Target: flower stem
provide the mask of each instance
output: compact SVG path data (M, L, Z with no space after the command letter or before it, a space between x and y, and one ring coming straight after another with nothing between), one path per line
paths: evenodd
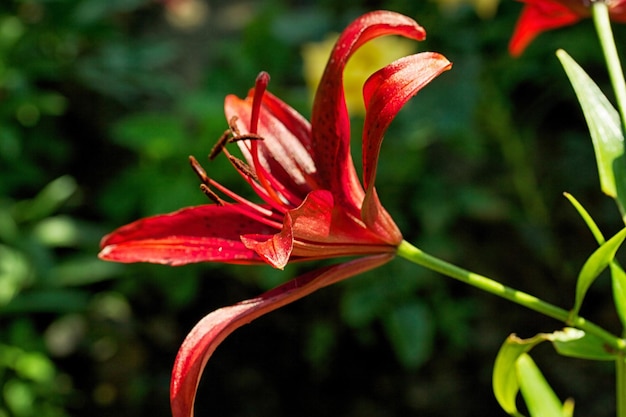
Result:
M626 356L623 352L616 358L616 396L617 400L616 409L616 415L619 417L626 417Z
M568 311L549 303L529 294L504 285L490 278L471 272L428 254L407 242L403 241L398 247L397 254L409 261L482 290L513 302L582 330L598 337L615 350L621 352L626 352L626 340L619 338L595 324L579 316L572 317Z
M593 19L598 36L606 61L609 74L616 98L622 122L622 128L626 127L626 84L623 72L610 23L609 9L605 1L593 1L592 8Z

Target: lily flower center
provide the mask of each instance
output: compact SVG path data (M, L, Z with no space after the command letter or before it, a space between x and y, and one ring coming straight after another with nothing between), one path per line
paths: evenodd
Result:
M259 205L241 196L209 177L198 161L193 156L189 157L192 168L201 181L200 187L202 192L217 205L231 205L232 203L225 201L214 190L232 199L245 214L273 227L280 229L284 214L302 203L303 197L293 193L262 164L260 153L260 143L266 140L258 134L263 100L270 78L268 72L261 72L256 78L254 91L252 99L248 133L241 133L237 125L238 118L234 115L229 121L229 127L218 140L209 154L209 160L216 158L220 153L224 154L232 165L267 205ZM226 146L231 143L244 141L248 153L247 162L238 158L230 153Z

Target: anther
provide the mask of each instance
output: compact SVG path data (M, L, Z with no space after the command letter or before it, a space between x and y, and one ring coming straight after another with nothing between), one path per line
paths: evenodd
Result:
M237 126L237 122L238 118L237 116L233 116L228 122L229 128L233 136L239 136L240 134L240 132Z
M189 160L192 168L203 184L207 184L211 181L206 173L206 172L199 163L193 156L189 156Z
M221 153L224 148L231 138L231 129L227 129L218 140L211 150L208 156L209 160L213 160L220 153Z
M205 184L204 183L200 185L200 190L211 200L216 204L220 206L224 206L225 202L214 192Z
M244 135L239 135L231 137L227 142L232 143L245 140L263 140L265 139L261 136L256 134L242 134Z
M254 172L246 163L239 159L233 156L229 156L229 158L230 162L234 165L236 169L245 175L255 180L256 181L258 181L257 175Z

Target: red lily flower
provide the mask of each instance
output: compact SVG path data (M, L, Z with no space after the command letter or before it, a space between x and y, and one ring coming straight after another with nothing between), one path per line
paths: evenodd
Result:
M536 36L545 31L574 24L580 20L591 16L590 4L593 0L519 0L526 3L523 9L509 44L509 51L512 56L519 56ZM608 6L611 19L617 22L626 22L626 0L604 0Z
M186 208L174 213L146 218L122 227L102 238L100 258L120 262L149 262L173 265L207 261L254 264L267 263L282 269L288 262L351 255L393 253L402 239L401 233L377 198L374 182L378 155L384 131L405 102L436 76L452 65L439 54L426 52L402 58L374 74L363 87L367 108L363 141L363 187L358 178L350 153L350 124L343 96L342 71L350 55L363 43L377 36L396 34L419 40L425 39L425 31L410 18L390 12L377 12L364 15L348 27L337 44L318 89L310 124L292 108L265 90L270 77L264 72L257 79L256 86L243 100L231 95L225 99L225 112L231 126L216 150L225 152L235 168L263 200L265 204L256 204L241 197L210 178L193 158L191 163L203 182L202 188L217 204ZM231 140L237 142L247 162L234 158L223 145ZM235 202L223 201L213 190L220 191Z
M369 40L386 35L398 35L417 40L425 39L425 30L411 19L393 12L379 11L363 15L347 27L338 40L317 91L310 123L285 103L265 90L270 77L262 72L245 100L227 95L224 110L230 126L211 153L211 158L222 152L264 203L256 204L229 190L209 177L193 157L190 163L202 181L201 189L217 204L186 208L174 213L146 218L122 227L102 238L100 258L120 262L150 262L174 265L207 261L250 264L266 263L282 269L288 262L355 255L359 258L305 274L257 298L215 311L200 321L183 342L176 360L171 383L171 399L174 416L192 416L197 383L208 358L223 339L241 325L325 286L379 266L393 258L396 248L402 241L401 233L377 197L375 186L376 165L384 133L395 116L407 101L434 78L452 66L441 54L426 52L402 58L373 74L364 85L366 112L363 135L363 186L359 180L350 152L350 126L344 98L342 78L344 68L352 53ZM246 162L232 156L225 147L232 142L237 143ZM233 201L228 202L219 197L216 191Z

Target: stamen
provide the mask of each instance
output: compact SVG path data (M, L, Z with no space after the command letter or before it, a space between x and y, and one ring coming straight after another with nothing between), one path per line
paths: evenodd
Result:
M245 140L259 140L263 141L265 139L264 138L257 134L242 134L244 135L239 135L231 137L228 141L228 143L232 143Z
M253 171L246 163L239 159L231 155L227 156L229 157L230 162L234 165L236 169L246 176L253 178L255 181L259 181L256 175Z
M213 160L224 148L226 145L231 139L231 129L227 129L218 140L214 146L211 150L208 156L209 160Z
M238 128L236 123L238 119L238 117L237 116L233 116L228 122L230 130L234 136L239 136L240 134L240 132Z
M200 185L200 187L201 191L210 199L216 204L220 206L223 206L227 204L214 192L205 184L204 183Z
M209 184L210 180L210 179L206 173L206 172L196 159L195 157L191 156L189 156L189 161L191 165L192 168L199 178L202 183L205 184Z
M250 127L249 132L255 135L258 133L258 125L263 96L264 95L270 80L269 74L263 71L258 75L256 79L251 111ZM250 146L250 151L252 158L253 167L259 182L262 187L273 200L280 205L284 205L284 202L272 187L271 182L267 180L268 173L260 163L258 151L258 141L251 141Z

